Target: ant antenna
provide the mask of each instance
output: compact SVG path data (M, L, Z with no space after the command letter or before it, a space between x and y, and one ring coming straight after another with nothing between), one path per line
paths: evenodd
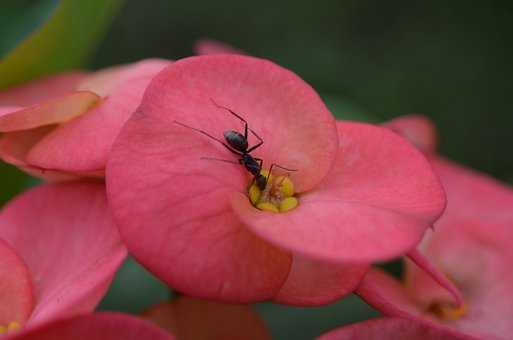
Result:
M272 172L273 167L276 167L284 170L287 171L291 172L298 171L297 169L289 169L279 165L275 163L272 163L271 165L268 173L266 179L268 181L270 176Z
M235 154L240 156L241 154L235 150L234 150L229 146L226 144L221 140L217 138L202 130L195 128L174 120L173 122L176 124L177 124L186 128L188 128L200 133L216 141L221 144L231 152Z

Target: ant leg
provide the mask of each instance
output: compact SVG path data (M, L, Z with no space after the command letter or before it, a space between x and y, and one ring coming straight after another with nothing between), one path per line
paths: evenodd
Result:
M239 115L230 109L226 107L222 106L218 104L211 98L210 97L211 102L217 107L228 111L233 115L243 122L245 127L244 128L244 136L247 141L248 137L248 129L259 141L259 143L252 147L247 150L248 153L252 151L261 146L264 142L262 138L253 130L249 127L247 121Z
M291 172L298 171L297 169L292 169L286 168L275 163L273 163L272 165L271 163L270 171L273 167L274 166L275 166L281 169Z
M249 148L247 151L249 153L264 144L264 140L259 136L258 135L255 131L250 128L249 127L250 132L258 139L259 139L259 143Z
M215 106L218 108L226 110L243 122L245 125L245 133L244 135L247 140L248 134L248 124L246 120L232 110L226 107L222 106L218 104L211 98L210 99L214 106Z
M211 135L204 131L187 125L179 122L175 120L174 123L175 123L184 127L191 129L200 133L220 143L221 144L231 152L235 154L240 156L243 154L236 150L235 150L221 140Z
M285 173L287 174L283 175L279 183L277 183L278 186L282 186L282 185L285 180L285 179L290 177L290 173Z
M236 161L221 159L209 157L200 157L200 159L204 160L208 160L219 161L228 163L237 164L237 165L241 163L239 159L239 161Z
M297 171L297 169L289 169L281 166L275 163L272 163L270 167L269 172L267 177L268 179L272 171L273 167L275 167L275 166L281 169L292 172L293 171Z
M254 158L259 164L259 170L261 171L262 169L263 159L258 158Z

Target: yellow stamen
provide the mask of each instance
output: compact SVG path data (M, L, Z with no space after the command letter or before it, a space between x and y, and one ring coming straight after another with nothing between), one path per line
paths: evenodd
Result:
M2 325L0 325L0 334L4 334L19 330L21 329L21 327L20 323L13 321L11 322L9 322L6 326Z
M273 204L269 202L262 202L257 204L257 208L261 210L273 212L278 213L279 211L279 209Z
M452 304L446 303L433 303L429 308L429 312L435 314L439 319L447 321L453 321L457 320L466 315L468 309L468 305L464 304L460 306L456 306Z
M18 330L22 327L21 326L18 322L13 321L8 324L7 328L9 332L12 331Z
M279 211L282 212L286 212L295 208L299 204L298 200L294 197L287 197L281 201L279 207Z
M294 184L288 175L282 175L275 177L271 174L268 178L267 186L264 190L260 190L254 180L248 190L248 196L252 204L260 210L268 211L277 213L290 211L299 205L299 201L294 195ZM268 172L267 170L262 170L261 175L267 178Z
M251 185L251 186L248 191L248 195L250 200L253 205L257 205L261 195L261 192L259 188L255 185Z
M286 197L290 197L294 195L294 185L292 181L290 180L289 176L278 176L275 181L283 194Z

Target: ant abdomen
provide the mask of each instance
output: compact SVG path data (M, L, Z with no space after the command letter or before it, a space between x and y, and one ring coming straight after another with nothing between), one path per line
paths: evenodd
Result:
M248 148L248 141L246 137L240 133L236 131L232 130L228 130L223 133L225 139L231 147L241 152L246 152Z

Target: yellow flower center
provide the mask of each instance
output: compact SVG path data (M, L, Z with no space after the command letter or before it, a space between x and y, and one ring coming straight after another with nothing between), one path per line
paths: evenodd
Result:
M453 321L457 320L466 315L468 309L468 305L464 304L460 306L456 306L453 304L445 302L440 302L438 303L434 303L429 306L428 311L433 314L438 318L445 321Z
M20 329L21 327L21 325L17 322L14 321L10 322L6 325L0 325L0 335L12 332Z
M281 213L289 211L297 207L299 203L297 198L294 195L294 184L288 175L273 176L272 174L268 176L268 171L262 170L260 174L268 178L266 188L261 191L254 180L248 190L248 195L251 202L255 207L261 210L277 213Z

